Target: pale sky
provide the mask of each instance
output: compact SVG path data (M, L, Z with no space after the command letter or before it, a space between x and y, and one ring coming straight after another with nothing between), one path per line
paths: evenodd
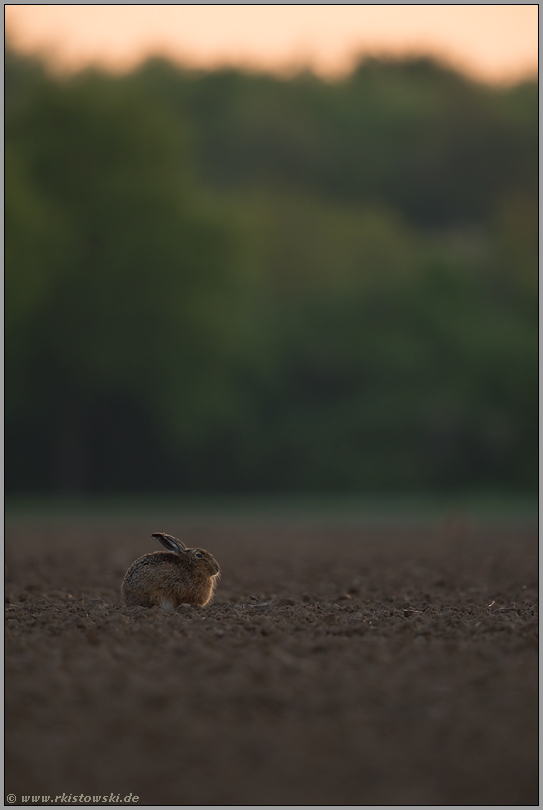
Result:
M98 64L113 70L128 70L151 54L164 55L178 63L198 67L213 67L226 64L279 71L308 65L323 75L336 75L350 69L357 55L376 54L400 55L421 53L436 56L480 80L496 82L510 82L536 73L538 53L538 5L423 4L327 5L126 5L6 5L6 34L12 46L25 53L43 53L58 69L73 70L91 64Z

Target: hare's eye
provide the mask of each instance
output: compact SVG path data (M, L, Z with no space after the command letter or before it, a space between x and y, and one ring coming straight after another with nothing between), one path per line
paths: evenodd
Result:
M199 552L195 552L195 554L194 556L199 559L203 559L203 555Z

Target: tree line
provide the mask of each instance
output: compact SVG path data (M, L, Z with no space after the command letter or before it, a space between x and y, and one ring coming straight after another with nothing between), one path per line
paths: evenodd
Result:
M154 58L123 77L87 70L70 77L53 76L41 62L7 52L6 63L5 288L6 385L6 488L12 493L88 492L352 492L476 488L531 489L537 481L537 88L535 81L498 89L475 83L428 59L362 61L350 75L333 83L304 72L288 79L236 70L190 71Z

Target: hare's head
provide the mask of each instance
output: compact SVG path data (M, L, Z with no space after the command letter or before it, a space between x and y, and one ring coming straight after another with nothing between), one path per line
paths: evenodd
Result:
M217 562L211 553L204 549L198 548L188 548L179 540L169 535L162 533L153 533L153 536L167 549L177 554L183 559L192 567L204 572L211 577L217 577L220 573L220 568Z

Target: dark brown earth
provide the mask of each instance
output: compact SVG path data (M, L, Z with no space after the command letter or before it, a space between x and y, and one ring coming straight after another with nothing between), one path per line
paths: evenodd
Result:
M459 518L436 525L365 526L352 524L188 522L177 520L48 521L8 520L6 531L6 794L39 795L139 796L139 805L537 805L537 534L530 526L474 526ZM214 602L205 608L183 606L174 613L120 605L120 583L133 559L155 548L152 531L165 531L213 552L223 573ZM278 596L272 606L258 605Z

